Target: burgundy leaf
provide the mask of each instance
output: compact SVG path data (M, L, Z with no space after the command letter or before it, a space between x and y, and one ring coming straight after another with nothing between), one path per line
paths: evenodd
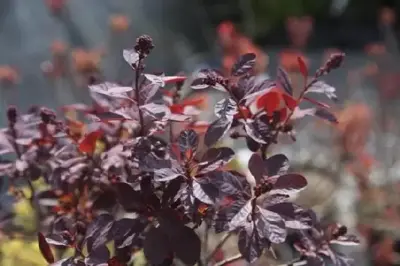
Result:
M291 83L290 78L288 74L283 68L279 67L277 71L277 82L279 82L279 83L285 91L287 93L292 96L293 94L293 88Z
M286 174L289 168L289 161L287 157L285 155L281 154L276 154L266 159L264 163L265 168L264 170L266 175L270 177L278 175L281 175Z
M246 261L250 263L254 263L262 254L264 249L267 245L268 244L266 240L262 238L262 237L258 231L258 229L256 228L249 232L245 230L241 230L239 233L238 238L238 247L240 252L246 260Z
M211 148L206 152L202 158L201 162L198 164L199 168L198 171L198 175L207 173L220 168L227 164L228 163L232 160L235 154L233 150L231 148L225 147L221 147L217 148Z
M253 153L249 160L248 164L248 168L255 179L256 183L259 183L262 179L264 172L264 162L261 157L261 156L255 153Z
M249 137L250 137L258 143L267 144L266 140L265 139L266 136L270 135L271 128L270 127L265 121L260 118L255 118L257 119L247 119L246 123L245 124L245 130Z
M208 147L212 146L218 142L230 129L233 121L226 118L222 117L212 122L214 123L211 123L206 132L204 141L205 145L210 146Z
M279 194L289 194L298 192L305 188L307 186L307 182L306 178L299 174L287 174L279 176L274 184L273 189L270 193Z
M39 248L43 256L48 263L50 263L50 264L55 262L54 257L53 255L50 247L46 240L46 239L42 233L38 232L38 240Z
M229 224L232 220L242 209L246 204L248 201L244 199L231 199L232 202L228 203L227 206L222 206L218 209L213 218L213 225L216 232L216 233L220 233L229 230L230 226Z
M230 231L232 231L236 229L245 225L248 221L249 216L252 212L252 201L247 201L247 203L240 209L238 213L237 213L233 216L231 221L228 223L227 228Z
M286 227L288 228L301 230L305 229L309 229L314 223L314 217L311 217L309 212L306 211L300 207L290 202L283 202L268 206L267 209L273 212L277 213L284 218Z
M239 59L234 65L231 72L233 76L240 76L245 74L252 70L255 64L256 60L256 55L253 53L248 53L243 55L239 58Z
M245 179L245 177L236 175L234 172L228 171L214 171L209 173L208 172L207 176L210 182L215 185L215 186L219 191L223 197L226 196L231 196L236 195L243 194L247 192L243 184L244 182L248 183Z
M285 241L287 234L285 223L282 217L278 214L274 212L262 208L258 208L261 214L257 221L257 227L263 232L263 236L273 243L277 244L282 243Z

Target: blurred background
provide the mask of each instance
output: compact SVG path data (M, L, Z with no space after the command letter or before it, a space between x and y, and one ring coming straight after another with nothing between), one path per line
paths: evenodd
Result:
M314 208L323 220L341 222L361 238L361 247L345 250L356 259L355 265L400 265L400 200L400 124L400 51L400 1L358 0L96 0L0 0L0 109L3 114L9 104L14 104L26 110L33 105L43 105L54 108L67 104L90 101L86 85L103 80L125 82L131 81L131 69L122 59L122 49L133 47L136 37L145 33L153 38L156 48L147 61L147 71L174 75L181 72L188 74L207 66L228 71L241 53L252 52L257 54L257 74L274 78L277 66L283 66L295 83L300 80L297 65L297 56L303 56L312 74L333 52L341 51L347 53L343 67L327 77L326 81L337 89L339 100L333 107L340 121L337 127L307 120L298 125L298 134L296 143L284 140L283 144L276 146L274 152L283 152L291 159L294 170L303 172L311 185L295 199L304 206ZM12 211L16 214L16 227L0 235L0 265L44 265L35 242L28 237L35 231L30 204L19 201ZM210 90L205 96L211 111L205 113L204 119L212 120L212 104L224 95ZM238 153L238 166L246 165L249 155L244 146L232 142ZM235 254L233 245L227 245L223 252ZM2 192L2 209L10 209ZM5 115L0 117L0 125L5 126Z

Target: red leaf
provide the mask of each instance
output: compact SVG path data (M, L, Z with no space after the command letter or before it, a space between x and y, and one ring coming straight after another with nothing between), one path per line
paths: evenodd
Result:
M166 76L168 77L163 77L163 81L167 84L173 83L182 82L186 80L186 77L184 76Z
M178 114L183 114L184 108L184 107L186 107L181 104L173 104L175 105L171 105L170 108L171 113Z
M84 153L92 154L95 151L96 145L97 140L102 136L102 131L98 130L96 131L94 131L86 135L79 145L79 150Z
M298 62L299 66L299 69L304 78L307 78L308 74L308 70L307 66L304 61L302 57L297 57Z
M268 112L266 113L271 114L275 111L279 109L281 102L281 94L275 91L271 91L273 92L269 92L261 96L257 101L257 107L259 108L263 108Z
M283 96L283 98L287 107L291 110L293 110L297 107L298 103L296 99L295 99L289 95L284 93Z
M54 257L52 253L51 249L44 236L42 233L38 232L38 240L39 248L42 254L46 261L50 264L54 263Z

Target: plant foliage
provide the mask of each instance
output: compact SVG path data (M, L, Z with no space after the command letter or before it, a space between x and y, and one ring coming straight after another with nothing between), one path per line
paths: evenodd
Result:
M150 36L140 36L135 47L124 51L123 57L136 73L131 87L109 82L91 85L89 89L93 100L92 105L76 104L63 107L66 114L72 111L79 114L80 120L69 115L59 120L54 112L45 108L31 108L27 114L19 114L15 106L7 110L8 126L0 132L0 154L15 154L15 160L3 161L0 165L0 175L8 177L15 191L20 183L30 184L41 177L51 189L37 191L31 186L31 200L39 210L43 231L38 233L39 247L46 261L52 265L104 265L121 266L130 263L134 252L142 249L147 260L153 265L171 265L175 258L187 265L194 265L201 260L201 242L194 229L206 222L218 232L238 233L238 246L241 256L251 263L257 260L265 249L297 237L292 243L302 257L320 266L328 258L337 265L348 265L350 260L330 249L329 244L354 243L356 239L346 236L344 226L322 230L313 212L291 202L288 196L305 188L308 182L302 175L288 172L289 162L285 155L277 154L267 158L267 150L282 135L294 136L293 121L307 115L312 115L333 122L337 121L325 104L316 102L314 109L301 110L298 105L311 93L325 93L331 99L334 95L334 89L324 84L319 78L340 65L343 55L336 55L309 80L305 64L299 59L300 70L304 75L305 85L299 98L294 98L290 81L285 71L280 69L276 80L259 81L251 74L256 58L254 54L244 54L233 67L230 77L225 77L215 70L201 70L195 77L191 86L199 91L210 87L226 92L226 97L215 105L216 120L209 125L205 133L200 128L205 125L196 120L199 110L196 102L180 98L180 89L187 79L183 76L165 76L145 73L144 61L154 47ZM253 187L243 175L226 167L236 154L231 148L214 146L222 139L229 136L244 139L254 153L247 165L256 182ZM74 255L58 261L54 249L73 248ZM175 135L172 128L178 126L183 130Z

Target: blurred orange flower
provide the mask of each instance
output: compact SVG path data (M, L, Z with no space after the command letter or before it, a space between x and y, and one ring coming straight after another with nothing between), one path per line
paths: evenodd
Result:
M110 16L110 25L113 31L118 32L122 32L126 31L129 27L130 26L130 22L127 16L117 14L115 15Z
M302 54L296 51L292 50L285 50L279 54L279 60L280 64L286 71L291 72L298 72L299 68L298 57L302 58L302 59L308 68L309 64L309 60Z
M13 68L12 67L7 65L2 65L4 66L0 66L0 82L4 82L14 84L18 81L19 77L19 75L17 71Z
M97 51L87 51L83 49L77 48L72 51L72 54L73 66L77 72L82 74L87 73L96 72L99 70L101 59L101 53Z

